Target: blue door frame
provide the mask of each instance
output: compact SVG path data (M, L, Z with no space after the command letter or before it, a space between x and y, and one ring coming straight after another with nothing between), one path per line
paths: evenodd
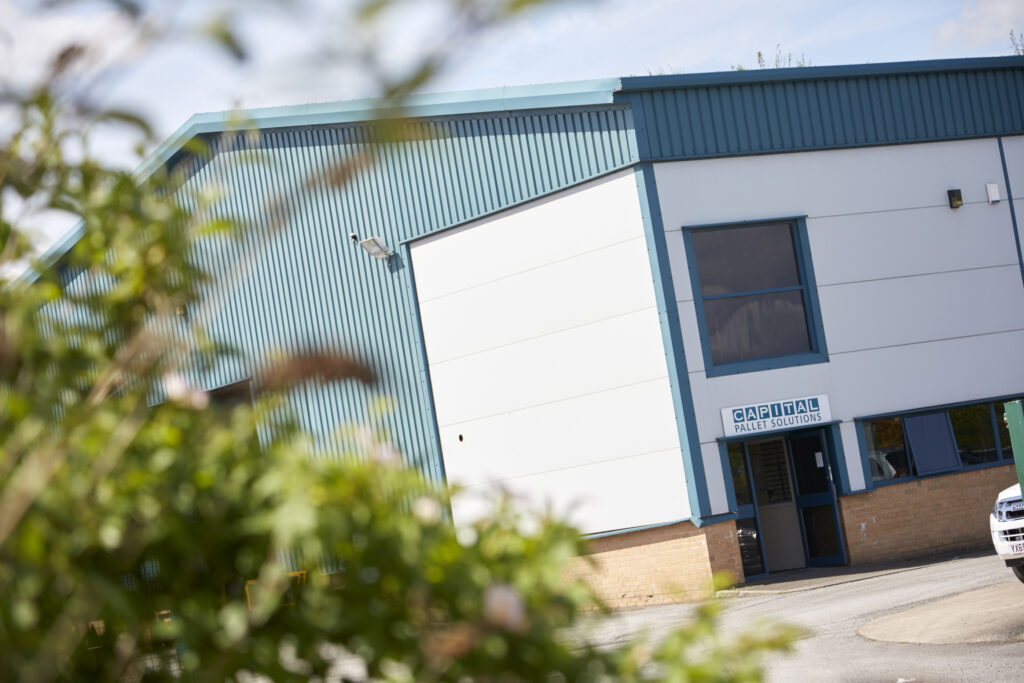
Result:
M771 574L767 567L757 497L757 487L754 482L753 471L748 444L773 439L783 439L799 525L806 567L813 567L842 565L847 563L845 541L839 516L838 502L834 474L836 464L829 448L829 443L824 428L817 428L770 434L762 438L753 438L742 441L744 460L753 503L738 507L738 519L755 519L758 537L758 549L764 571L758 574L746 575L745 579L762 578ZM790 440L817 436L826 469L828 491L801 495L798 488L794 459ZM839 555L811 559L802 509L824 505L831 505Z

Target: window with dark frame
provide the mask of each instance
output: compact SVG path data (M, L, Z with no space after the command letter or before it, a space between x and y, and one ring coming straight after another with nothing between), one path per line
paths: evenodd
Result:
M978 403L938 410L866 420L861 423L869 469L873 482L878 482L952 471L989 464L1005 463L1014 459L1008 433L1003 420L1003 401Z
M756 363L770 359L800 359L805 362L821 361L823 349L812 299L816 294L808 284L812 282L805 246L805 228L802 218L685 229L696 306L703 339L708 370L739 372L760 369Z

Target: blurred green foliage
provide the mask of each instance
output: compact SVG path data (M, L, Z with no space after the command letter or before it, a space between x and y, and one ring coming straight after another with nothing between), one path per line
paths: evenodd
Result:
M182 311L205 311L204 284L225 274L203 273L188 255L209 234L234 236L240 227L209 216L202 196L183 201L181 180L163 170L142 180L90 156L86 131L54 88L57 79L16 99L16 125L0 142L0 266L7 274L0 285L0 666L2 681L236 680L257 673L275 681L331 676L334 680L569 681L631 680L758 681L762 653L787 646L793 633L780 629L723 640L716 630L716 606L710 605L660 644L600 650L565 638L566 629L603 609L586 586L564 580L565 565L587 551L578 532L554 519L527 520L506 504L487 520L459 531L448 521L446 495L401 466L384 434L376 431L361 453L340 461L316 457L317 445L282 410L284 393L305 382L373 381L373 371L354 359L326 354L282 357L254 393L220 402L185 380L185 366L202 369L227 352L203 337L203 315L181 316ZM32 242L23 224L23 207L58 210L81 219L80 240L57 261L32 260ZM458 1L476 18L482 7L499 19L535 3ZM407 86L389 85L390 107L432 73L437 60L428 60ZM90 122L105 118L146 134L145 122L121 112L89 111ZM226 22L208 30L240 59L246 52ZM63 73L76 54L62 52L52 75ZM396 3L377 1L364 10L373 17ZM28 260L33 270L13 278L10 268Z

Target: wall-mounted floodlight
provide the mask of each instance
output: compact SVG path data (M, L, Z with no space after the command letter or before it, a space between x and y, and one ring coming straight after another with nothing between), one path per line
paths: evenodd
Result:
M392 252L383 242L379 237L371 237L359 242L360 246L364 248L368 254L377 259L387 259L392 256Z
M962 194L960 189L951 189L947 191L949 206L952 209L960 208L963 204Z

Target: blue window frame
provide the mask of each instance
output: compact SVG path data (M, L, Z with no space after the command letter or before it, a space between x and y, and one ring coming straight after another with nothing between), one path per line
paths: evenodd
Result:
M857 419L859 440L865 464L865 475L874 486L910 480L918 477L1013 463L1013 454L1003 416L1004 403L1012 398L978 402L962 403L898 414Z
M789 217L747 222L683 227L683 233L698 322L706 373L709 377L823 362L828 360L804 217Z

